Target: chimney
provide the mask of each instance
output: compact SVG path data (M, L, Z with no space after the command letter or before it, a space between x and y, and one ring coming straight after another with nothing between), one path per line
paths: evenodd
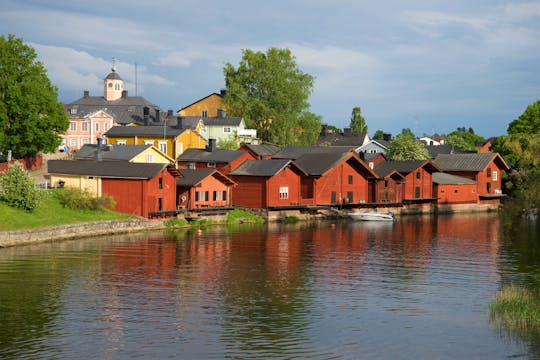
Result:
M149 108L145 106L143 109L143 114L144 124L145 126L149 126Z
M89 91L88 90L84 90L83 95L84 98L88 98L89 96Z
M322 124L321 130L321 134L322 136L326 136L329 132L328 131L328 125L326 124Z
M123 90L121 96L122 99L126 99L128 96L128 92L127 90Z
M97 149L95 153L95 160L98 161L102 161L102 154L101 150L102 144L102 139L103 138L99 137L97 139Z
M348 128L344 128L344 135L346 136L350 136L352 135L352 131L350 127Z
M177 129L182 129L183 127L182 117L180 116L178 116L177 119Z
M220 91L220 95L223 96L227 95L226 94L226 89L221 89Z
M206 151L210 152L214 152L216 149L216 139L210 138L208 144L206 148Z
M167 117L172 117L173 115L173 111L172 109L168 109L167 113Z
M159 109L155 109L155 119L158 124L160 121L160 111Z
M383 136L383 140L387 141L391 141L392 137L393 136L389 133L384 133Z

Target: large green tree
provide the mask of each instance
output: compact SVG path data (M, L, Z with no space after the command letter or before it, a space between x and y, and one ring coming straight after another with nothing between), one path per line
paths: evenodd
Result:
M485 141L485 138L481 136L476 134L472 128L467 129L464 127L461 127L447 135L447 143L459 149L466 150L475 150L476 143Z
M309 145L315 143L321 127L321 118L309 111L308 99L313 90L314 77L301 71L298 67L289 49L269 48L266 52L247 50L243 50L243 56L237 68L228 62L224 69L226 88L227 92L223 100L224 105L233 116L243 116L248 126L257 129L260 138L264 141L276 144L281 146L309 142Z
M14 157L20 158L36 155L41 152L54 152L61 142L59 135L67 129L69 122L61 104L57 99L57 88L51 84L44 67L41 62L36 60L37 56L33 48L23 43L23 39L15 38L14 35L0 36L0 151L6 152L11 150Z
M534 103L529 105L524 112L519 118L511 122L508 127L507 132L509 135L520 134L535 134L540 133L540 100L538 100Z
M423 143L417 139L410 129L403 129L401 133L395 137L395 139L390 142L389 147L386 153L387 157L391 160L427 160L431 159L428 151Z
M368 131L368 127L364 118L361 113L361 108L359 107L354 107L352 110L350 122L350 126L352 133L356 134L367 133Z

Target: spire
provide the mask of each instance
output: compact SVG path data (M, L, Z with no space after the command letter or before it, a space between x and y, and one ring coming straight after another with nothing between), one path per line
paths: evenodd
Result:
M116 72L116 60L113 56L112 59L112 69L111 67L112 72Z

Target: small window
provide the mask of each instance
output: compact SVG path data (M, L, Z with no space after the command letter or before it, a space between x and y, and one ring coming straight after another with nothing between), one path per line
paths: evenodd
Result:
M348 184L351 184L349 185L353 184L353 177L352 175L348 175Z
M488 178L492 176L491 172L491 168L489 166L487 169L487 176Z
M384 180L384 187L388 187L388 180Z
M167 142L165 141L160 141L159 140L158 145L159 150L166 154L167 152Z
M84 132L88 131L88 122L84 121L83 123L82 121L82 131Z
M224 127L223 130L224 133L231 133L231 128L229 127Z
M144 143L144 145L152 145L153 147L154 142L153 140L145 140Z
M374 168L374 163L373 162L369 162L369 168L373 170Z
M493 181L497 181L498 179L498 175L497 171L493 171L492 174L492 179Z
M227 200L227 191L223 190L225 191L222 191L222 200L225 200L223 201Z
M72 115L76 115L77 113L77 108L72 108L71 107L70 112Z
M95 125L95 131L98 132L100 127L99 125L100 124L96 122Z
M215 168L216 167L216 163L214 162L208 162L207 165L207 167L211 168Z
M196 169L195 162L188 162L187 165L187 169L195 170Z
M421 178L421 174L419 170L417 173L416 171L416 179L420 179Z
M105 123L103 125L103 130L104 132L108 130L108 125L109 124Z
M209 191L206 191L204 192L205 196L205 201L209 201Z
M117 140L117 145L125 145L127 144L126 140Z
M213 191L213 201L217 201L218 199L218 193L217 191Z
M458 193L458 189L454 189L454 193Z
M89 144L89 139L87 138L83 138L82 140L82 144L85 145L85 144Z
M73 147L78 145L77 143L77 139L75 138L71 138L70 141L70 146L72 146Z
M445 191L446 190L442 189L441 188L440 193L445 193Z
M199 196L200 192L195 192L195 201L199 201L200 195Z
M208 116L207 111L202 111L202 117L206 118Z
M158 180L158 189L163 189L163 178L160 177Z
M151 154L147 154L146 157L146 162L149 163L153 163L153 155Z
M77 123L73 121L74 122L70 122L70 130L72 131L76 131L77 129Z
M279 198L282 199L288 199L288 186L284 186L279 188Z
M487 183L486 184L486 189L488 194L492 193L491 192L491 183L489 182Z

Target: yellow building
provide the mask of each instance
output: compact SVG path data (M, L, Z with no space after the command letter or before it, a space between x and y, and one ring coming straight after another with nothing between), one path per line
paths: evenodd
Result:
M182 129L172 126L115 126L108 131L105 135L107 139L107 144L118 145L152 145L171 158L176 160L186 149L193 148L205 148L208 142L195 131L191 129Z
M216 117L220 116L222 111L226 111L225 110L222 105L222 100L225 94L225 90L223 90L219 93L213 93L189 105L178 110L178 114L181 116L190 116L206 118L207 117Z

